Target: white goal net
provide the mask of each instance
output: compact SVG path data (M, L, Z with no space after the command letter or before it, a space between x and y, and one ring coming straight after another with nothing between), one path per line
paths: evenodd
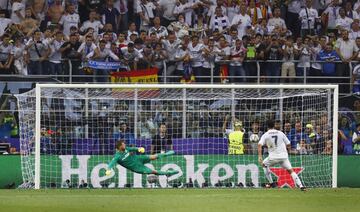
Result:
M17 95L19 112L22 172L24 183L37 188L114 188L135 187L139 188L166 187L229 187L233 188L254 187L263 187L266 182L262 167L258 164L257 143L266 129L266 121L270 119L276 120L276 128L283 131L292 143L289 158L295 171L306 187L336 187L337 127L337 86L263 85L250 86L230 85L53 85L37 85L37 89ZM134 173L119 165L114 167L114 172L109 176L105 176L105 171L115 152L115 146L118 139L123 139L128 146L145 147L145 154L154 154L174 150L176 154L153 161L145 165L152 169L165 171L171 168L180 172L170 177L162 176L156 178ZM279 166L271 167L272 177L279 187L295 187L291 176ZM265 158L268 150L263 148ZM229 134L238 140L229 139Z

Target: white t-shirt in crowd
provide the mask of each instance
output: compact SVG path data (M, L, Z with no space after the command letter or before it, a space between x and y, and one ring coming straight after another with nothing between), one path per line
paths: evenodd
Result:
M238 14L239 14L240 10L239 6L235 5L237 6L231 6L227 7L227 15L229 19L230 24L231 23L234 17Z
M20 2L14 2L12 6L11 20L16 24L20 24L21 20L20 17L17 16L16 12L19 11L20 11L20 12L23 18L24 16L25 18L25 4L24 4Z
M199 43L195 46L191 45L193 44L191 42L188 46L188 49L190 53L190 57L192 61L192 66L194 67L198 67L202 66L202 63L204 59L202 53L204 46L203 44Z
M352 57L354 53L358 51L358 48L354 40L347 39L349 40L345 41L341 38L339 38L336 42L335 47L338 48L339 48L340 52L344 59L348 59Z
M278 17L279 18L274 17L272 18L270 18L267 24L267 27L273 27L273 28L277 27L286 28L286 26L285 22L282 18Z
M4 33L6 28L8 27L8 25L12 23L12 20L7 18L0 18L0 36L3 36Z
M318 14L317 10L316 10L312 8L304 8L300 11L299 16L300 20L301 18L301 29L306 29L311 28L309 29L314 29L315 23L315 19L318 18Z
M328 14L328 28L331 29L335 29L336 27L336 20L339 13L339 11L340 7L336 6L337 7L331 6L330 6L323 12Z
M353 21L354 20L350 18L345 16L346 17L342 18L339 16L336 20L336 24L335 22L336 27L340 27L349 31L352 23Z
M84 22L80 29L80 31L85 31L89 28L93 28L94 30L94 37L97 38L99 34L99 30L103 28L103 24L100 21L96 20L92 22L89 20L88 20Z
M182 58L189 53L188 50L185 50L181 48L178 48L175 55L175 59L179 59ZM179 70L184 70L184 62L182 61L178 61L176 64L176 69Z
M148 2L145 4L139 3L137 7L137 13L139 13L143 12L144 16L148 19L154 18L154 15L153 10L157 9L156 8L156 7L152 2ZM142 21L142 25L146 26L150 24L149 23Z
M249 15L245 14L246 15L239 14L237 16L236 14L232 21L231 25L235 25L239 24L237 28L238 30L239 37L242 38L245 34L246 36L246 28L249 26L251 26L251 19Z
M67 14L62 16L59 22L59 24L63 25L63 31L64 35L69 36L70 34L70 29L73 25L74 26L78 27L78 25L80 22L80 18L78 14L76 13L72 14Z

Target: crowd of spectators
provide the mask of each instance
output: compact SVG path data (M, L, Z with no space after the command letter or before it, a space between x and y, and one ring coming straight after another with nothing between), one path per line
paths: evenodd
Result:
M304 74L310 77L309 82L324 82L349 83L353 66L350 62L359 60L360 32L359 17L360 1L342 0L163 0L24 0L2 0L0 4L1 9L0 16L0 34L2 41L0 45L0 74L16 74L68 75L70 65L73 75L81 75L74 81L84 81L84 76L94 76L90 79L99 82L109 82L109 70L90 69L81 63L89 60L102 61L119 61L123 64L120 69L111 71L124 71L157 67L160 82L165 75L173 82L188 81L209 82L212 74L215 82L225 81L236 82L255 82L259 68L261 77L265 77L267 82L300 82ZM358 80L358 69L354 69L353 82ZM354 85L355 93L360 90ZM331 78L333 76L344 78ZM226 61L226 66L222 65Z
M354 92L360 94L360 89L356 84L360 77L360 68L354 68L359 59L360 35L360 1L339 0L170 0L19 0L0 0L0 24L0 75L18 74L23 75L50 75L62 80L72 69L72 74L77 76L76 81L85 81L90 79L96 82L109 82L109 70L86 68L86 61L119 61L123 67L115 71L128 71L153 67L158 68L161 81L165 75L173 82L187 81L210 82L213 74L213 82L228 81L232 83L255 82L259 69L261 77L267 82L280 83L301 81L304 74L311 77L307 81L311 83L347 83L352 74L354 84ZM226 115L216 111L201 113L188 113L188 129L186 137L196 138L205 136L222 136L222 123ZM168 128L172 130L181 129L181 112L161 112L154 116L148 112L138 117L145 122L138 122L138 128L144 128L137 137L153 137L160 121L152 122L148 120L171 117ZM349 153L353 151L344 146L352 146L352 141L348 142L356 128L352 124L349 128L345 123L339 134L343 150ZM207 117L212 117L211 123L216 123L220 126L204 127ZM311 124L318 134L326 134L325 129L316 129L317 124ZM303 146L300 141L295 144L306 147L305 151L311 151L309 144L306 140ZM290 124L296 130L296 121L292 120ZM172 132L172 135L182 135L181 132ZM306 128L306 123L301 123L301 129ZM181 106L172 106L174 111L182 111L175 108ZM225 68L229 76L223 77ZM252 123L252 119L243 123ZM153 126L148 129L144 126Z

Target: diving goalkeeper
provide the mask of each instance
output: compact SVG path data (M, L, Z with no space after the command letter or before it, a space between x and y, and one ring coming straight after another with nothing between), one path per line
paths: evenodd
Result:
M117 163L126 168L134 172L141 174L148 174L163 175L170 176L178 173L178 171L174 170L167 171L153 170L145 166L144 164L148 163L152 160L154 160L169 156L176 153L173 151L169 151L165 153L158 154L152 155L136 155L135 152L144 153L145 149L142 147L139 148L135 147L126 147L125 140L120 140L116 146L116 152L113 159L109 164L107 168L106 174L107 176L111 174L112 170L116 163Z

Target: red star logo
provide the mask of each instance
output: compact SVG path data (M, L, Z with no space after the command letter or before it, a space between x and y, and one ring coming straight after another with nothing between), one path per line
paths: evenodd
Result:
M281 188L285 186L290 186L288 187L294 188L295 186L295 184L290 174L285 169L281 168L270 168L271 172L275 175L276 175L278 179L277 180L278 187L282 187ZM304 169L301 167L294 167L293 169L296 174L297 174L301 173Z

